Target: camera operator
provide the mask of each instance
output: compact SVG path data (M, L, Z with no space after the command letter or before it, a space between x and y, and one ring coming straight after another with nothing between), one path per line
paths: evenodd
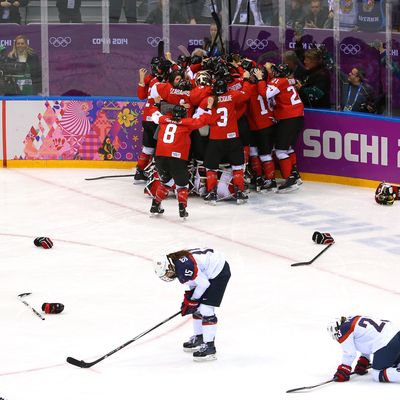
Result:
M8 0L2 1L0 0L0 23L14 23L21 24L21 16L19 10L20 7L26 7L30 0Z
M42 90L41 69L39 58L32 48L28 45L28 41L27 37L23 35L18 35L14 41L13 48L8 55L8 63L14 63L15 67L15 72L12 74L16 82L20 88L23 95L40 95Z
M354 67L347 76L345 74L341 74L341 110L346 111L352 111L374 113L376 112L375 96L372 87L365 82L365 75L363 70L358 67Z

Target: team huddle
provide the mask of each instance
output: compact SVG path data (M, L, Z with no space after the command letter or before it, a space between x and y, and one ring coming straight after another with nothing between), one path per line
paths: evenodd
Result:
M196 193L212 204L221 199L232 198L239 204L247 202L249 185L257 191L274 191L281 193L297 189L302 182L296 166L295 144L304 124L304 106L298 94L292 72L286 64L275 65L268 63L260 65L235 53L225 57L179 56L175 63L167 53L167 58L155 57L151 60L151 71L148 75L146 68L140 69L137 96L146 101L143 111L143 144L134 179L147 182L146 189L153 199L150 214L160 214L164 212L161 203L174 189L178 200L180 218L188 217L187 204L189 193ZM284 182L278 186L275 176L276 165L280 170Z

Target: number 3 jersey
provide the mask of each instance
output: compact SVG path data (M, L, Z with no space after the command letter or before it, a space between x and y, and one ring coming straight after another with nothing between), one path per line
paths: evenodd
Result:
M183 284L188 284L191 289L195 288L192 298L195 299L199 299L210 285L209 280L215 278L223 269L226 261L224 256L221 253L209 248L196 248L187 250L191 254L187 257L185 256L180 258L174 262L176 269L177 279Z
M394 336L398 333L399 329L392 324L391 322L386 320L372 319L368 317L360 316L356 316L352 317L348 317L344 323L340 327L338 333L338 342L342 345L343 355L342 364L351 365L357 355L357 351L364 355L369 355L386 346Z

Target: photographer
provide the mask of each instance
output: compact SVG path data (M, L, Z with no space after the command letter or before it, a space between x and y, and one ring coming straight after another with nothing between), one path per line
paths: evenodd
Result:
M27 37L23 35L18 35L14 41L13 48L8 55L8 63L14 63L16 67L16 73L13 77L20 88L23 95L39 95L42 90L42 86L41 67L39 58L32 48L28 46L28 41ZM20 68L24 65L25 63L25 68Z
M372 87L365 82L365 75L363 70L358 67L354 67L347 76L345 74L341 74L341 110L346 111L351 111L372 113L376 113L375 96Z
M2 1L0 0L0 23L14 23L21 24L21 18L19 10L20 7L26 7L30 0L8 0Z

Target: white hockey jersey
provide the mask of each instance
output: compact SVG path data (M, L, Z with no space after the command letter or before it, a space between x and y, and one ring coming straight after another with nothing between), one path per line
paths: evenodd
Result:
M399 331L398 327L394 326L394 324L387 320L383 320L362 316L355 316L351 317L348 317L344 323L340 326L338 333L338 340L342 347L343 353L342 364L351 365L357 356L357 351L365 356L369 356L388 344L390 341Z

